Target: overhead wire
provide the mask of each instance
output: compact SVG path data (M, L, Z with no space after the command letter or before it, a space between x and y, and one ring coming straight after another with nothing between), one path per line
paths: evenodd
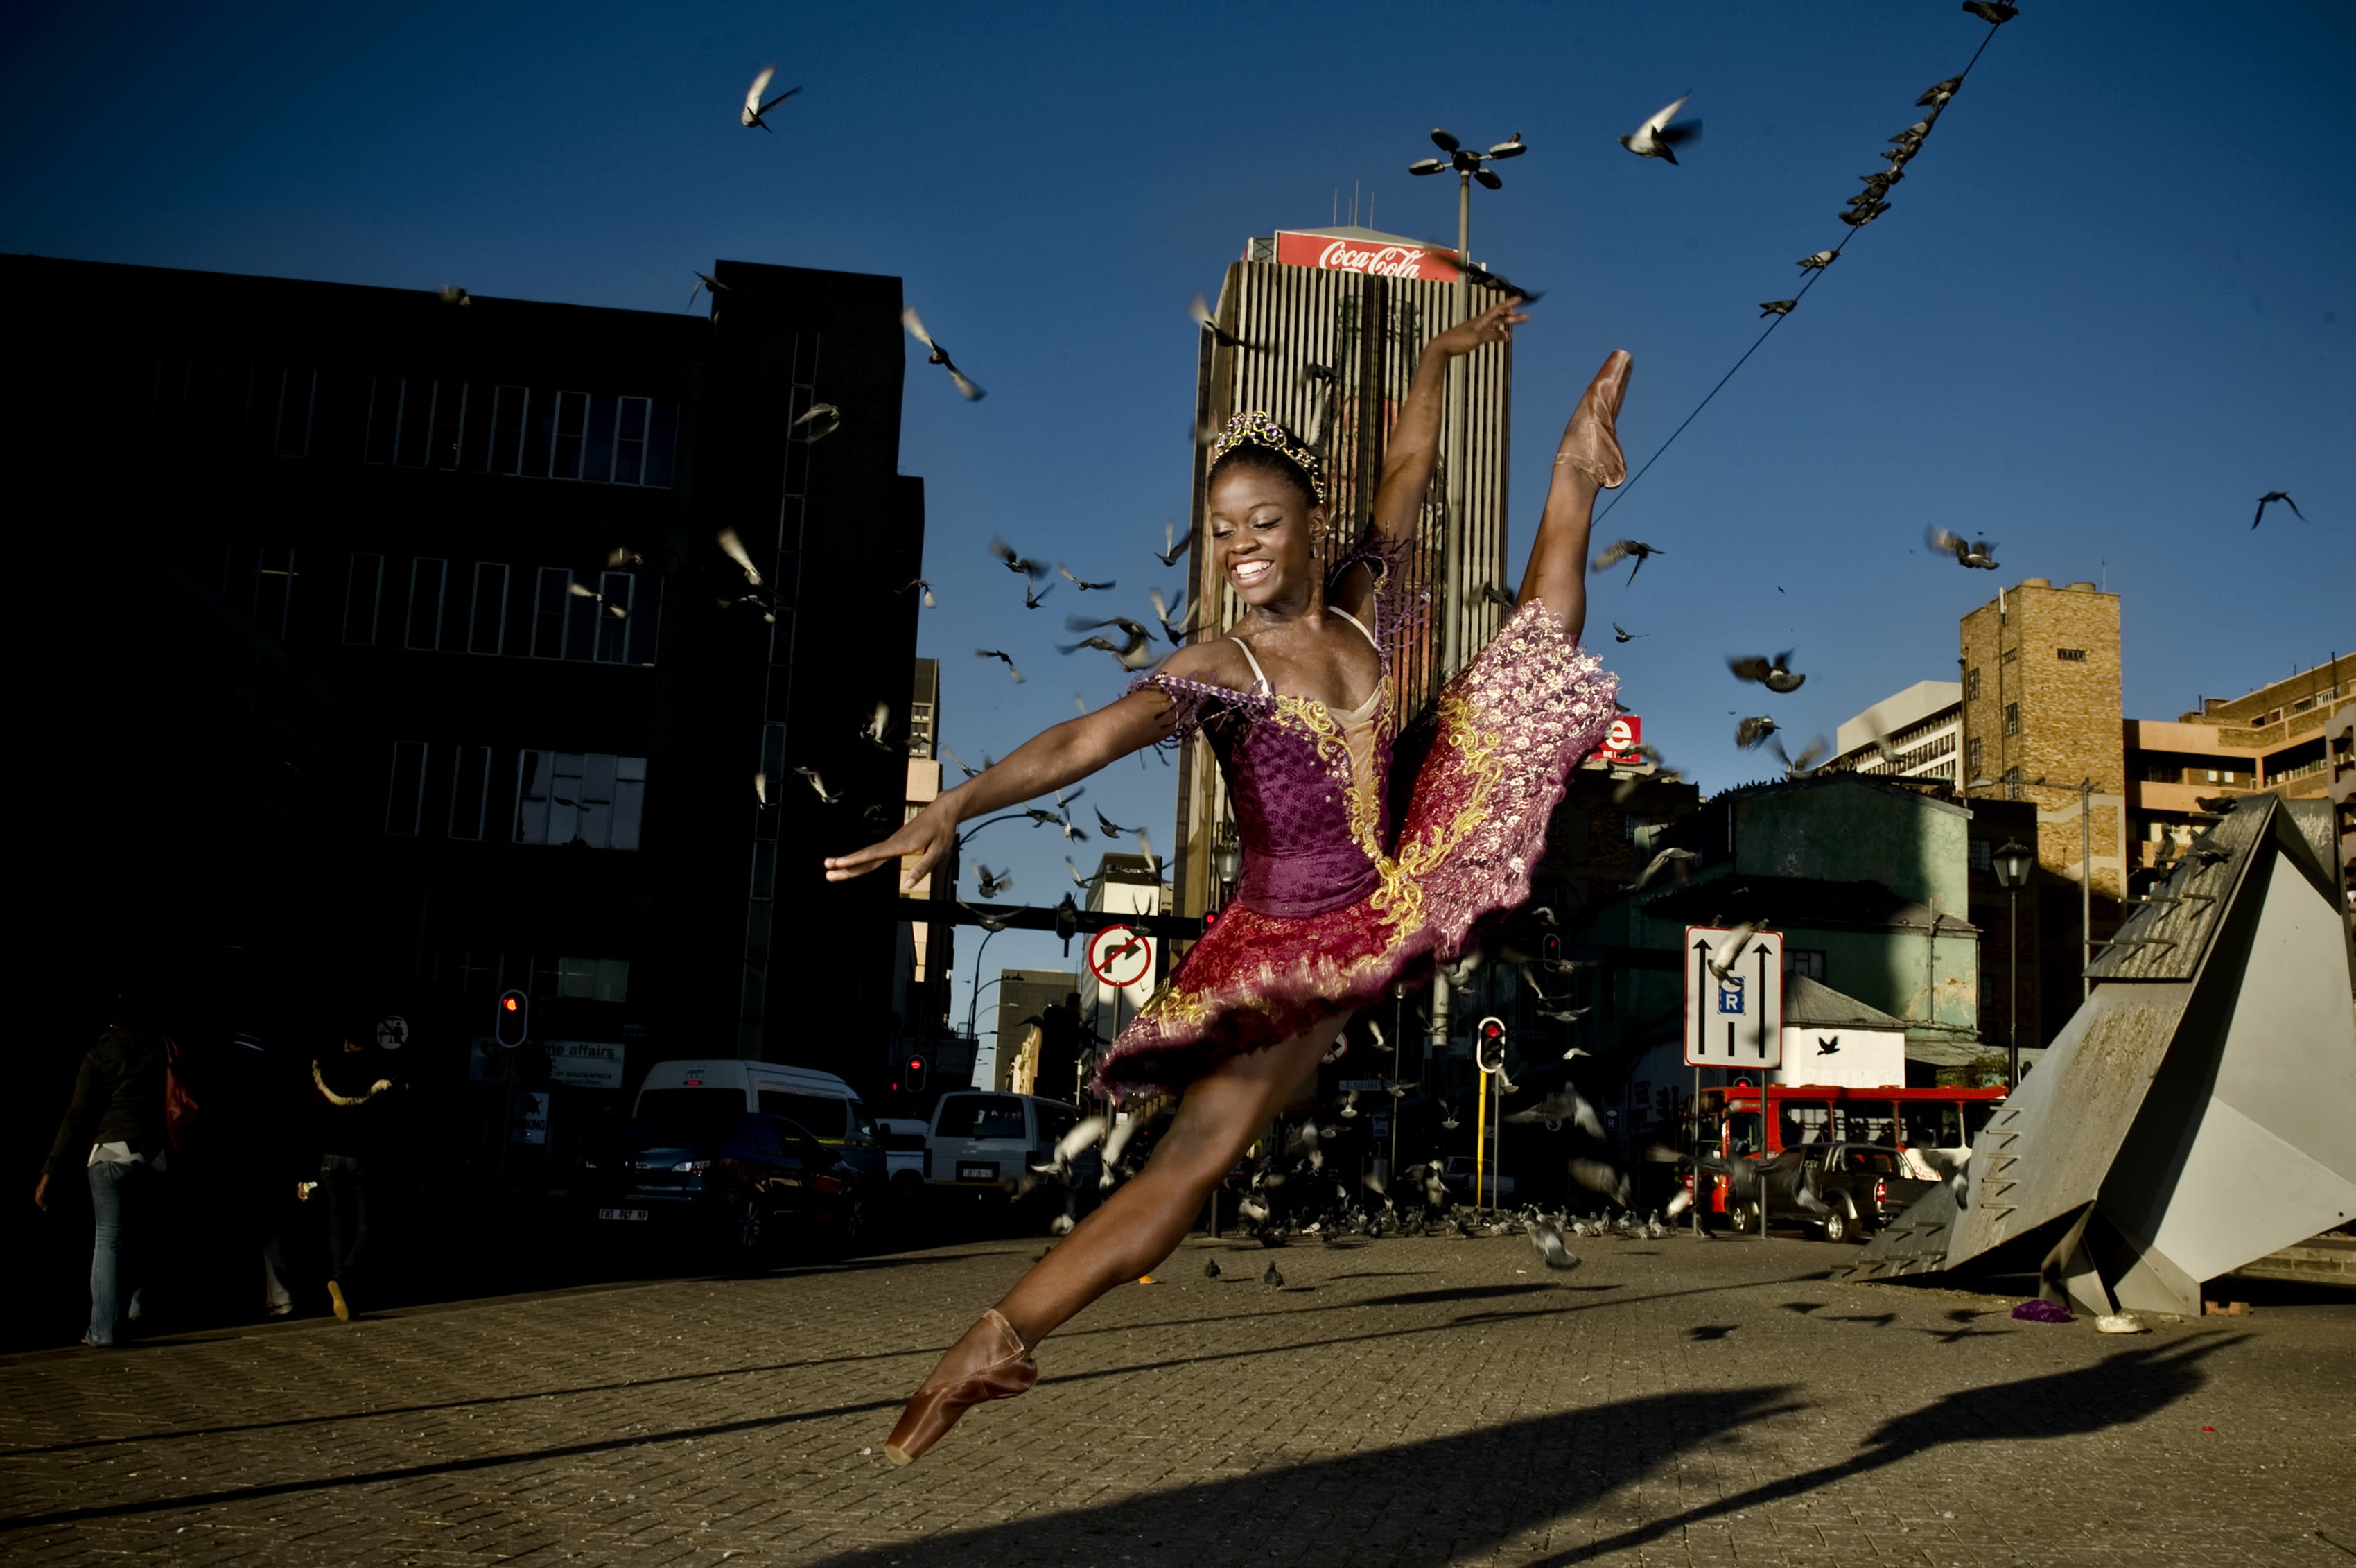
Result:
M1794 314L1797 306L1831 269L1832 262L1838 259L1847 245L1862 234L1867 224L1854 227L1832 250L1832 254L1821 267L1814 268L1794 297L1792 308L1772 316L1764 328L1698 403L1615 492L1592 521L1598 525L1607 517L1765 342ZM1955 78L1957 93L2003 25L1992 23L1964 70Z

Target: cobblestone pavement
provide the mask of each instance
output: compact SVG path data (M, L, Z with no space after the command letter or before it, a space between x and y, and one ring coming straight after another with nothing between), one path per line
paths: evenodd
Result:
M2356 1558L2356 1303L2269 1305L2249 1318L2163 1322L2137 1339L2009 1320L2008 1300L1912 1287L1828 1283L1839 1250L1817 1241L1577 1241L1585 1267L1549 1274L1520 1239L1258 1247L1194 1240L1151 1286L1125 1286L1044 1347L1042 1384L1025 1399L982 1408L914 1469L891 1469L880 1449L901 1400L935 1357L1031 1261L1040 1242L990 1241L758 1278L700 1278L465 1304L342 1324L327 1319L0 1359L0 1554L10 1561L439 1565L445 1563L1162 1564L1721 1563L2343 1563ZM1272 1258L1285 1286L1258 1283Z

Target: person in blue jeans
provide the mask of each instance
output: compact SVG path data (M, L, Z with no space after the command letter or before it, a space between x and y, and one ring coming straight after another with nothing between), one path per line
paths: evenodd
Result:
M134 1283L127 1316L134 1320L142 1315L145 1281L135 1273L166 1161L166 1051L162 1041L152 1033L110 1026L80 1066L73 1095L33 1195L37 1207L48 1209L52 1183L79 1159L86 1168L95 1220L91 1286L92 1309L83 1343L99 1348L114 1345L123 1316L123 1289L127 1279Z

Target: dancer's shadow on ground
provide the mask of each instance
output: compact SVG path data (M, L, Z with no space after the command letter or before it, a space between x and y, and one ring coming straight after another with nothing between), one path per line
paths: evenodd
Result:
M1110 1503L844 1552L823 1560L818 1568L967 1568L978 1564L1065 1562L1193 1564L1270 1560L1293 1564L1365 1568L1376 1563L1426 1563L1483 1556L1590 1507L1608 1493L1762 1420L1804 1407L1789 1386L1655 1395L1209 1482ZM2076 1436L2143 1419L2195 1390L2205 1379L2198 1361L2235 1340L2128 1349L2076 1370L1960 1391L1882 1424L1858 1455L1537 1560L1551 1568L1642 1546L1712 1519L1794 1497L1953 1444ZM920 1489L927 1477L920 1468L906 1478Z

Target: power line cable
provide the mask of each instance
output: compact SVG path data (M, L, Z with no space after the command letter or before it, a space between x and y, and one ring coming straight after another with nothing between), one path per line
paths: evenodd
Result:
M1592 521L1599 526L1739 371L1824 277L1847 246L1865 231L1858 225L1837 244L1824 265L1814 269L1794 297L1792 309L1775 315L1753 342L1670 435L1615 493ZM1963 72L1959 73L1954 91L1957 93L2002 26L1991 25Z

